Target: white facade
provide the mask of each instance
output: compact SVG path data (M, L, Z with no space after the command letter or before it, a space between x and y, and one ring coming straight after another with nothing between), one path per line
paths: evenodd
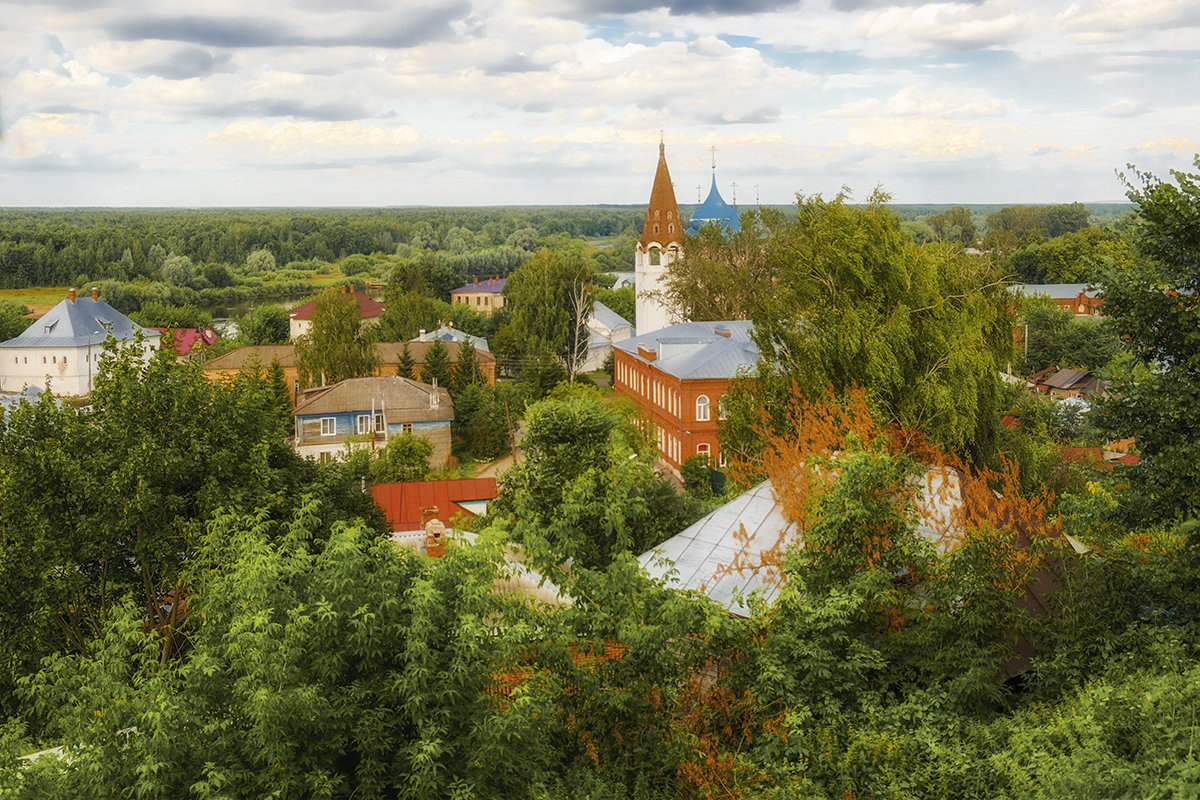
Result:
M676 242L666 246L654 241L645 245L638 243L635 252L636 297L635 309L636 329L639 335L664 328L682 321L662 300L663 282L667 266L681 256L682 250Z
M112 335L121 345L127 345L138 336L142 336L142 358L147 359L160 345L160 333L142 328L98 298L98 293L94 289L91 297L76 297L73 289L69 296L32 324L21 335L0 344L0 391L19 392L28 387L46 389L58 396L84 396L91 392L103 358L109 357L104 348L105 341Z

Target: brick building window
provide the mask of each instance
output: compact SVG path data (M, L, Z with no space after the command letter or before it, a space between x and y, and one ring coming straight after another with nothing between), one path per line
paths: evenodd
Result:
M710 417L710 412L709 408L710 404L707 395L699 395L696 400L696 421L709 421Z

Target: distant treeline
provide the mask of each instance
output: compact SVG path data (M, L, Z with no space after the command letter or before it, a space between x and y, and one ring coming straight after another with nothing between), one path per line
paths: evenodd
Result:
M0 210L0 289L72 284L78 276L126 280L154 276L164 253L186 256L197 264L244 264L251 251L270 250L280 267L293 262L335 261L355 253L395 253L408 247L460 254L540 237L559 235L591 239L614 237L640 226L644 209L572 207L522 208L440 208L337 210L183 210L179 209L141 210L47 210L25 209Z

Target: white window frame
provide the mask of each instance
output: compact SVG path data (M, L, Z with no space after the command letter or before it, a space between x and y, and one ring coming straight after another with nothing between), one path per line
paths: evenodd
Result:
M711 446L707 443L701 443L697 445L696 452L697 455L704 455L708 457L711 465Z
M377 433L382 433L386 432L386 425L383 413L377 413L375 416L375 420L374 431Z
M320 428L322 436L336 436L336 417L322 417L320 420Z
M356 416L356 431L358 435L366 435L372 432L371 415L367 414L360 414Z
M704 421L706 422L710 420L710 404L708 396L701 394L696 399L696 406L695 410L696 416L696 421Z

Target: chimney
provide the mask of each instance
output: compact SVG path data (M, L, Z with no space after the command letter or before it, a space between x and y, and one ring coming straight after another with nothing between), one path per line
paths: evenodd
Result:
M474 284L478 285L479 283L479 276L475 276L474 279Z
M730 329L726 327L722 326L718 326L714 328L714 333L722 336L726 338L731 338L732 334Z
M427 523L437 518L439 511L439 506L430 506L428 507L422 507L420 510L421 524L423 530Z
M91 289L91 297L94 302L99 302L99 291L98 287L93 286Z
M638 344L638 355L642 358L648 361L652 361L656 360L657 353L655 348L650 347L644 344Z
M419 329L419 338L423 341L425 337L427 332L426 329Z
M425 550L426 554L433 558L441 558L445 553L445 524L438 519L434 518L424 525L425 534L424 541Z
M73 287L68 289L68 298L71 303L75 303L77 298L76 288Z
M490 278L489 277L488 285L489 287L493 286L494 282L494 279Z

